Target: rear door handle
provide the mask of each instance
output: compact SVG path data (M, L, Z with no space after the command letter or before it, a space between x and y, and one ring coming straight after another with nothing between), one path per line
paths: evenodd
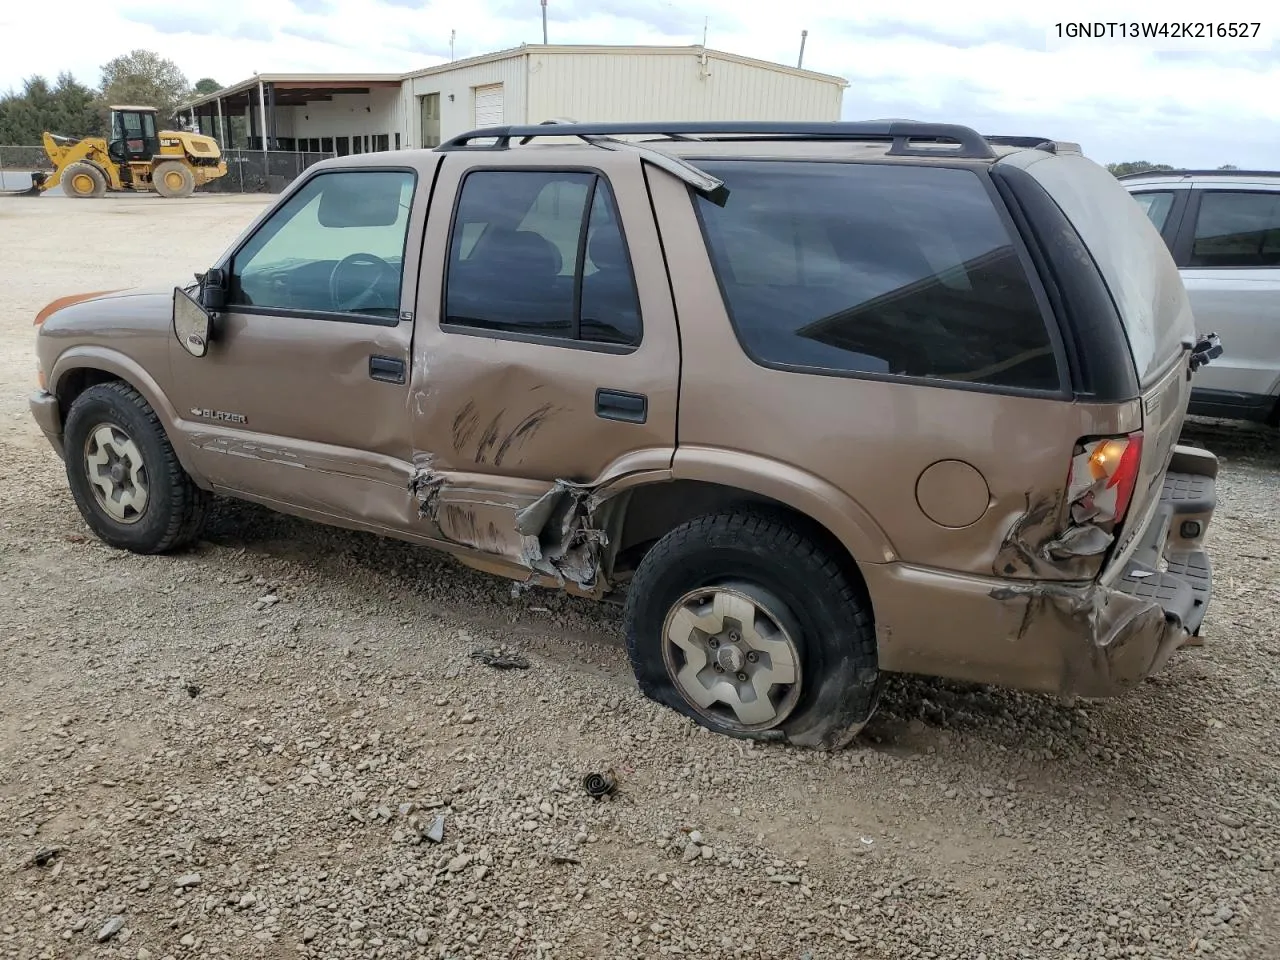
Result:
M405 364L403 360L396 358L376 355L369 358L369 374L372 379L384 382L399 384L405 384Z
M635 423L645 423L647 419L647 396L623 391L601 388L596 390L596 415L603 419Z

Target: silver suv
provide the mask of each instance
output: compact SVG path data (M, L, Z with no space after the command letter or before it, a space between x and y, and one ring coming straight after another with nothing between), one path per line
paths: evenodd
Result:
M1225 352L1197 377L1189 408L1191 414L1254 421L1280 426L1280 171L1217 170L1147 172L1119 178L1163 235L1179 268L1199 330L1218 332Z

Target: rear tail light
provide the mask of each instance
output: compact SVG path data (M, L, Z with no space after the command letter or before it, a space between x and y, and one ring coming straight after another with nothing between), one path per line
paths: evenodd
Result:
M1080 444L1072 462L1068 490L1072 520L1076 523L1118 524L1122 521L1131 502L1140 471L1143 440L1142 431L1136 431L1127 435L1086 441Z

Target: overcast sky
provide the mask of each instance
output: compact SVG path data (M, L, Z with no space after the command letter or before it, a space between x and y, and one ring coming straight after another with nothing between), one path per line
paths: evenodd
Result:
M1041 7L1023 0L913 0L687 0L547 0L551 43L693 44L701 42L706 17L710 47L795 65L802 29L809 29L804 66L849 79L843 106L845 119L905 118L970 124L985 133L1026 134L1078 141L1099 162L1143 159L1183 166L1280 167L1280 38L1268 49L1246 49L1226 39L1202 50L1162 51L1134 42L1083 41L1050 51L1049 31L1057 21L1197 21L1214 14L1236 21L1261 21L1264 36L1280 32L1280 5L1266 0L1232 0L1216 5L1197 0L1063 0ZM227 85L261 71L408 71L449 60L450 30L457 30L457 59L541 39L540 0L219 0L215 3L157 3L152 0L63 0L55 4L0 0L0 90L18 87L25 76L70 70L81 82L96 86L102 62L136 47L150 48L176 61L192 82L208 75Z

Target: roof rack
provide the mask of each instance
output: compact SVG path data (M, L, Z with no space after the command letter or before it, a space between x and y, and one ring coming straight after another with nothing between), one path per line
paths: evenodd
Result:
M479 150L506 150L514 137L524 143L535 138L553 136L575 136L591 142L588 138L652 135L674 139L698 139L700 135L723 136L742 136L767 139L800 139L846 141L890 141L889 155L990 160L996 158L988 141L972 129L961 125L904 121L832 122L724 121L688 122L617 122L560 123L555 121L537 125L493 127L475 130L453 137L434 149L444 152L466 149ZM913 143L956 144L946 149L913 146ZM475 145L476 140L493 140L493 144Z
M987 135L983 137L989 144L1042 150L1051 153L1058 154L1069 153L1078 154L1082 153L1081 146L1077 143L1066 141L1057 141L1050 138L1020 136Z
M1204 169L1175 169L1171 170L1149 170L1120 175L1117 179L1122 180L1150 177L1169 176L1175 177L1198 176L1235 176L1275 178L1280 176L1280 170Z

